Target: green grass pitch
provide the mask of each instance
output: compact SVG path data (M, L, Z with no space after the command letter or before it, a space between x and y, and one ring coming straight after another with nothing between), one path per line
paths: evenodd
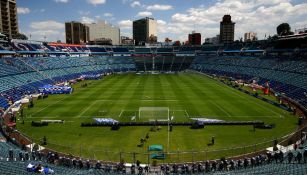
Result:
M297 118L287 112L255 98L228 87L203 75L192 73L181 73L177 75L147 75L125 74L109 76L97 81L87 81L88 87L82 88L81 83L74 85L74 92L70 95L50 95L48 99L34 101L34 108L24 110L25 124L17 123L18 129L38 142L43 136L47 137L48 147L62 152L94 159L117 161L121 159L132 162L134 158L129 152L137 152L135 159L147 162L147 147L152 144L162 144L165 150L174 154L168 156L166 161L173 162L200 160L224 157L237 154L241 154L268 146L273 144L260 145L254 148L247 148L230 151L214 151L219 149L239 147L269 140L291 133L297 126ZM151 117L143 118L138 116L139 107L168 107L170 111L170 116L174 116L174 121L188 121L193 117L201 117L225 120L225 121L260 120L266 123L276 123L276 128L269 130L263 130L257 129L254 133L252 126L207 126L203 129L195 130L185 127L173 127L173 131L169 133L169 150L167 150L168 140L167 127L163 127L160 131L150 133L150 127L122 127L117 131L111 131L109 127L80 127L81 122L92 122L94 118L111 118L121 121L130 121L133 116L139 121L148 121ZM50 124L46 127L31 127L31 121L39 121L44 119L57 120L65 120L65 124ZM149 132L149 138L143 147L137 147L143 137ZM215 145L208 146L212 136L215 136ZM200 150L204 152L195 154L192 152ZM183 154L176 154L181 151L187 151Z

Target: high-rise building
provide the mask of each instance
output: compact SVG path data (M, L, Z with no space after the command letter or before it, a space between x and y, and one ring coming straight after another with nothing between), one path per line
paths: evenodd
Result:
M256 41L257 39L257 33L252 32L248 32L244 34L244 42Z
M121 36L121 44L124 45L134 45L134 40L133 39L126 36Z
M234 42L235 25L235 23L231 20L231 16L229 15L224 15L224 16L221 22L220 23L220 43L222 43L226 44Z
M89 40L92 41L103 40L101 39L107 40L111 40L111 44L115 45L119 45L120 43L120 29L117 27L113 26L109 24L105 21L98 21L97 23L87 24L85 25L89 27Z
M205 43L208 44L218 45L220 41L220 35L216 35L216 36L211 38L207 38L205 39Z
M66 22L65 24L66 42L66 43L71 44L84 44L88 42L89 40L89 28L85 25L79 22L71 21L73 22Z
M1 0L0 5L0 33L2 33L9 37L9 38L13 38L19 33L18 30L18 24L17 13L16 0Z
M138 45L146 43L150 43L157 42L157 22L156 20L152 18L147 17L145 18L134 21L133 22L133 39L135 40L135 44Z
M189 41L189 44L192 45L201 45L201 34L200 33L196 33L194 30L190 35L189 33L189 39L188 37Z

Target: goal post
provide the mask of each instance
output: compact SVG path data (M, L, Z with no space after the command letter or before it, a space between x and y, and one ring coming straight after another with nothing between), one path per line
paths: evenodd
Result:
M170 112L168 107L140 107L139 110L139 119L145 121L143 120L156 121L169 121L170 119L169 114Z

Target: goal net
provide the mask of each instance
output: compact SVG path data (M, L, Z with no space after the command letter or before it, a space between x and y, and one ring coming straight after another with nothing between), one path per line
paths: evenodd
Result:
M168 121L169 119L169 108L167 107L140 107L139 110L139 119L142 121Z

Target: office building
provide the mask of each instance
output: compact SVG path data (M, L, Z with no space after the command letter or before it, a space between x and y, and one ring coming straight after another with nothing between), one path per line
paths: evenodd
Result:
M188 42L189 40L189 45L201 45L201 34L200 33L196 33L194 30L190 35L189 33Z
M112 45L119 45L121 41L120 40L120 29L117 27L113 26L109 24L105 21L98 21L97 23L87 24L86 25L89 29L89 40L91 41L106 40L110 40Z
M218 45L220 41L220 35L216 35L216 36L211 38L207 38L205 39L205 43L208 44Z
M235 25L235 23L231 20L231 16L229 15L224 15L224 16L221 22L220 23L220 43L222 43L226 44L234 42Z
M0 33L5 34L6 36L10 38L14 38L19 33L18 30L18 24L17 13L16 0L1 0L0 5Z
M253 32L248 32L244 34L244 42L249 42L258 40L257 39L257 34Z
M135 41L135 45L143 45L146 43L153 43L157 42L157 22L156 20L152 18L147 17L145 18L134 21L133 22L133 38Z
M121 44L124 45L134 45L134 40L133 39L126 36L121 36Z
M66 43L71 44L84 44L88 42L89 40L89 28L85 25L79 22L71 21L73 22L66 22L65 24L66 42Z

